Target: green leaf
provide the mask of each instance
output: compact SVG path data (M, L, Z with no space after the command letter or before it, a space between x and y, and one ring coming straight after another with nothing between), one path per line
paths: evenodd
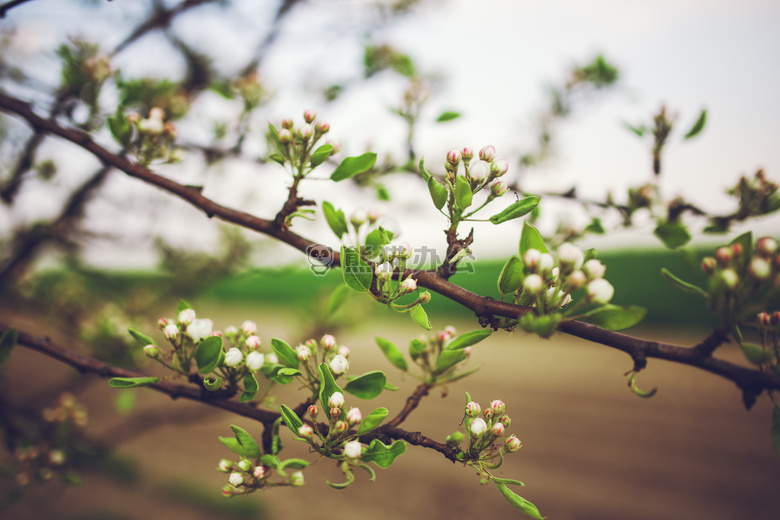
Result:
M418 339L414 339L410 341L409 348L409 353L412 360L415 361L420 357L425 348L424 344Z
M107 124L112 135L117 142L124 147L128 147L130 145L132 136L132 127L126 117L121 105L119 105L116 110L115 115L107 118Z
M432 326L425 311L422 306L422 304L418 304L411 308L410 312L410 316L414 322L427 330L431 330Z
M493 477L494 482L503 484L508 485L513 485L521 487L525 486L526 485L522 482L514 479L505 479L503 478Z
M370 257L374 257L381 253L383 247L391 242L391 239L386 230L380 226L376 229L372 230L366 237L365 242L366 251Z
M375 186L377 194L377 199L384 201L390 201L390 193L384 185L380 183L376 183Z
M445 349L450 350L459 350L471 346L480 342L490 336L494 332L490 329L479 329L462 334L452 339Z
M341 246L341 261L344 281L349 287L358 292L363 292L369 289L373 278L373 274L370 267L360 256L354 249Z
M156 377L116 377L109 380L109 385L114 388L133 388L157 383L160 379Z
M276 162L283 167L286 161L286 160L284 156L278 153L270 153L268 157L275 162Z
M343 303L347 298L350 292L350 288L346 285L338 285L331 294L326 308L326 315L330 315L340 308Z
M750 343L742 343L740 345L745 356L752 364L759 366L772 359L772 350L765 349L759 345Z
M447 201L448 197L448 190L437 181L433 176L429 176L427 183L430 195L435 207L440 210L443 208Z
M531 196L515 202L501 212L490 217L489 220L495 225L524 216L536 208L540 202L540 197L535 196Z
M289 429L296 435L298 435L298 430L302 427L303 423L302 421L292 409L282 403L281 408L281 414L282 418Z
M369 152L359 156L345 158L334 171L331 175L331 180L338 182L352 177L357 174L367 171L373 167L377 158L377 154Z
M245 430L236 425L229 426L234 433L237 442L245 452L246 456L253 458L259 458L262 454L259 446L252 436Z
M347 382L344 389L351 394L361 399L372 399L378 396L384 388L386 381L386 377L384 373L380 371L372 371L361 375Z
M15 328L10 328L5 331L0 339L0 364L1 364L8 360L10 356L12 350L16 344L17 340L17 332Z
M707 110L703 109L700 114L697 120L685 136L684 139L689 139L699 134L703 129L706 123L707 117Z
M451 111L446 111L439 115L439 116L436 120L436 122L445 122L453 120L459 118L461 114L457 112Z
M534 519L540 520L544 519L536 507L530 502L510 490L505 482L500 482L494 478L493 481L501 494L511 505L526 515Z
M435 374L440 374L446 371L456 364L464 361L467 357L466 353L462 350L443 350L439 355L434 371Z
M422 176L425 182L427 183L431 177L432 177L430 173L428 173L424 166L424 160L422 157L419 162L419 169Z
M465 372L460 373L456 375L452 375L447 378L447 382L449 383L457 381L466 377L476 372L481 369L481 366L478 366L474 368Z
M299 362L296 351L288 344L282 340L274 338L272 338L271 343L272 350L276 353L281 364L289 368L297 369Z
M473 195L469 181L464 176L460 175L456 177L455 193L455 197L457 205L461 210L464 210L471 205L472 201Z
M322 208L326 221L331 229L338 238L341 239L348 229L347 220L342 210L336 210L330 202L324 201L322 204Z
M636 384L636 378L637 372L631 371L628 375L628 384L633 393L638 396L644 398L649 398L654 396L657 392L657 387L656 387L649 391L645 391L640 389Z
M333 483L327 480L328 479L323 479L325 483L329 486L334 489L345 489L354 482L355 478L353 471L350 469L348 464L342 464L342 470L346 477L346 481L342 483Z
M324 408L328 406L329 400L332 395L337 392L343 393L340 387L336 384L329 367L326 363L321 363L318 368L320 379L320 402L322 407Z
M177 312L180 313L184 310L187 309L192 309L192 306L186 301L182 299L183 300L179 300L177 307Z
M686 244L691 240L691 236L686 226L682 224L666 222L656 227L654 233L664 244L668 249L676 249Z
M363 435L377 428L388 415L389 411L383 406L372 411L368 416L364 417L359 426L357 433L358 436Z
M219 390L221 386L222 379L221 377L217 377L213 379L209 377L204 377L203 384L206 389L210 391L215 391Z
M283 444L279 432L280 426L283 420L281 416L275 420L272 426L272 431L271 452L275 455L281 452L283 448Z
M516 256L512 256L504 265L498 279L497 286L500 294L504 295L513 293L521 287L524 279L524 267L522 261Z
M661 268L661 273L664 278L681 290L693 294L707 298L710 296L706 291L694 285L684 281L677 277L665 268Z
M274 455L270 454L265 454L260 457L260 463L265 466L269 468L275 469L279 466L280 462L279 458Z
M640 125L639 127L636 127L626 122L623 122L623 126L637 135L637 136L642 137L647 129L644 125Z
M536 249L543 253L547 253L549 252L538 230L526 221L524 221L519 247L520 257L522 258L526 251L530 249Z
M371 462L382 468L386 468L390 466L396 458L405 452L406 448L405 442L401 440L396 440L392 445L388 446L383 443L378 439L373 439L369 446L361 455L361 460L366 463Z
M621 330L632 327L638 323L643 319L647 312L645 308L637 306L628 306L624 307L608 304L590 311L578 319L581 321L593 324L608 330Z
M150 344L154 345L155 344L154 340L150 337L132 328L128 328L128 331L133 338L139 343L143 346L150 345Z
M584 228L584 231L596 234L605 234L605 230L602 224L600 219L594 216L591 223Z
M332 150L332 145L328 144L324 144L317 148L312 154L310 160L310 164L312 168L313 168L321 164L325 161L331 156Z
M202 374L206 374L212 372L215 368L221 364L224 359L223 339L218 336L210 336L202 341L197 347L195 355L195 359L199 370Z
M391 342L381 337L375 337L375 342L388 360L396 367L406 372L408 369L407 363L401 351Z
M770 430L770 437L772 446L777 456L780 458L780 406L775 405L772 411L772 418Z
M743 260L753 257L753 241L752 232L748 231L738 236L732 240L729 244L730 245L738 244L742 246L743 250L742 256Z
M243 382L244 390L239 398L239 402L247 402L252 400L256 398L259 392L259 388L257 380L252 372L247 372L244 377Z

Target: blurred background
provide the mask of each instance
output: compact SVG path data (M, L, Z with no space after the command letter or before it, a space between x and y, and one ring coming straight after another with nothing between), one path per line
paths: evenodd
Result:
M35 104L37 113L92 132L99 144L120 152L105 123L119 104L144 116L159 105L176 128L175 144L150 167L182 184L203 186L203 194L226 206L271 219L281 207L292 176L268 158L267 126L314 108L346 156L376 151L378 167L350 183L303 182L301 196L331 202L349 216L360 208L379 212L384 225L413 246L444 252L443 217L434 211L417 169L421 157L429 171L442 175L448 149L492 145L511 165L505 179L519 193L542 194L541 212L530 216L552 246L568 240L598 249L619 303L647 306L647 320L632 334L682 344L697 343L716 325L699 298L678 292L661 279L660 267L703 285L700 258L746 229L777 237L775 206L753 208L750 221L714 218L744 210L737 187L741 176L759 190L758 169L771 185L780 166L778 81L780 4L769 1L660 1L645 5L605 0L593 2L295 0L256 2L194 0L133 2L31 0L9 10L0 22L0 89ZM218 223L177 199L102 165L69 143L33 133L20 119L0 111L0 320L111 363L154 372L126 331L129 325L152 334L158 317L173 315L180 297L220 328L255 319L265 345L275 336L292 344L329 332L351 348L353 370L381 368L401 390L383 397L392 413L400 408L416 382L392 371L373 342L376 335L406 346L422 329L357 294L330 316L324 310L342 275L314 276L305 257L284 244ZM621 353L558 334L549 341L516 332L496 334L476 347L470 363L484 366L475 375L427 398L405 426L440 439L457 429L466 390L481 403L503 398L524 448L506 461L502 475L527 482L521 493L551 518L776 518L780 467L768 439L770 403L765 397L746 412L736 387L709 374L655 360L637 379L641 388L660 388L652 399L638 399L624 384L632 360ZM230 453L217 441L235 423L251 430L253 424L197 403L174 402L150 391L120 391L19 347L3 367L0 416L7 447L16 434L41 434L41 410L61 408L63 391L76 397L76 417L86 414L86 428L77 428L79 463L67 486L55 480L19 487L12 473L12 453L3 453L0 487L9 518L278 517L317 513L321 518L426 518L517 513L491 488L478 486L478 477L432 453L411 449L371 484L362 479L345 491L331 490L319 480L339 478L335 466L323 460L308 470L304 489L282 489L227 501L218 494L226 478L213 467ZM499 298L495 282L507 257L516 254L521 223L475 223L473 259L452 281L480 294ZM676 197L701 210L682 219L693 240L671 250L652 231L672 215ZM472 314L434 294L429 313L436 331L451 323L461 332L479 328ZM293 231L332 247L339 243L322 219L294 221ZM671 128L655 173L653 127L662 115ZM725 345L718 355L746 364L737 346ZM706 124L695 136L685 138L706 111Z

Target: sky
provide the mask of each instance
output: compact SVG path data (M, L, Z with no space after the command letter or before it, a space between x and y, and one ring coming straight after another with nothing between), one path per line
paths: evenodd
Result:
M650 143L628 132L622 124L647 122L663 103L680 116L664 157L664 170L659 186L666 197L684 194L709 211L724 212L734 209L722 192L742 175L764 168L770 180L780 181L780 98L777 94L780 72L780 2L679 0L646 2L557 0L548 2L441 0L432 2L374 32L374 42L391 44L412 57L420 71L442 78L439 89L423 112L416 148L430 170L442 173L445 153L454 147L494 145L501 156L513 162L532 145L536 118L545 101L545 85L564 82L566 69L602 53L622 74L617 88L584 101L570 119L556 127L555 156L525 175L523 182L534 190L559 190L575 185L583 196L602 198L609 189L622 201L627 188L647 182L651 178ZM313 108L331 124L333 136L341 139L346 154L356 155L368 148L402 161L405 127L387 108L398 104L404 81L386 74L354 87L334 103L325 103L318 90L329 83L359 78L366 29L357 23L373 16L365 1L320 0L295 10L286 20L277 46L263 63L260 76L276 97L265 118L274 122L289 116L299 120L304 109ZM94 248L89 253L93 262L114 264L150 262L141 245L150 228L194 247L212 247L216 228L184 205L129 179L115 178L105 187L110 196L92 209L101 219L97 231L130 230L134 238L118 249ZM393 215L404 241L443 247L443 218L430 205L424 184L396 175L386 180L393 200L390 204L371 201L370 195L350 187L312 180L303 194L331 201L349 213L357 207L377 207ZM184 183L206 183L205 195L269 219L283 199L290 178L282 172L257 172L257 166L232 163L222 165L216 178L205 177L203 164L189 162L159 170ZM226 19L216 8L182 17L175 27L187 41L201 42L221 56L218 66L228 72L252 50L267 28L272 5L236 1L240 14ZM9 21L29 30L28 47L56 46L59 33L79 31L114 44L125 36L116 29L127 16L143 16L139 3L102 5L100 18L85 26L79 11L55 2L37 0L11 12ZM115 64L134 73L176 76L182 66L170 60L159 36L149 35ZM515 252L520 226L478 224L475 251L477 257L506 256ZM629 244L656 246L650 226L601 238L590 238L582 245L606 248ZM574 206L543 199L546 217L539 225L550 230L556 217L580 222L586 217ZM335 246L335 238L321 222L296 224L294 229L308 237ZM204 125L235 110L216 101L198 107ZM704 107L708 112L708 125L698 138L684 142L681 138ZM130 192L150 201L146 215L117 204ZM443 110L458 110L462 117L450 123L433 122ZM760 232L778 234L777 218L756 223ZM261 151L264 121L258 121L254 144ZM45 190L26 194L33 209ZM296 257L283 247L276 252L278 261ZM511 167L506 179L516 180L520 169ZM496 212L512 201L494 203Z

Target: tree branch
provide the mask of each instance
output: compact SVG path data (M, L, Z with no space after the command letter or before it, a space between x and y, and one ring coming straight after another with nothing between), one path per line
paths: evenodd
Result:
M23 117L37 131L45 131L61 137L89 151L104 163L177 196L204 211L209 218L214 217L273 237L307 254L311 254L313 246L318 244L293 232L277 228L273 221L264 219L220 205L202 195L201 190L179 184L123 157L113 154L93 141L90 135L80 130L64 128L53 121L42 118L35 114L30 105L0 92L0 109ZM700 348L684 347L645 340L575 321L563 321L557 329L568 334L615 348L628 353L639 367L644 367L645 358L658 358L694 366L733 381L742 391L746 406L765 389L780 390L780 374L769 374L703 355ZM401 275L405 278L412 275L416 278L418 286L430 289L472 311L479 317L499 316L515 319L527 312L528 308L478 295L451 283L432 270L407 270ZM340 263L339 253L333 252L330 267L338 267Z
M0 18L4 18L9 10L22 4L29 2L31 0L13 0L7 2L4 4L0 5Z

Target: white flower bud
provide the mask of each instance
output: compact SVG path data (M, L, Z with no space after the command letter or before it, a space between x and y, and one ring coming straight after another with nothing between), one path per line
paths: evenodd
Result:
M544 282L542 278L537 274L529 274L523 281L523 288L528 294L533 295L537 295L541 290L543 286Z
M179 330L177 326L173 323L169 323L169 324L165 326L164 333L165 337L170 340L177 338L179 334Z
M257 479L262 479L265 475L266 470L264 466L256 466L253 471L253 476Z
M357 208L352 214L350 218L350 222L356 227L360 227L367 219L367 212L362 208Z
M343 406L345 401L344 400L344 395L340 392L334 392L330 397L328 403L331 408L339 408Z
M312 427L308 424L304 424L299 428L298 433L298 435L303 438L307 439L311 438L314 432Z
M213 322L209 319L195 319L187 326L186 333L196 342L200 341L205 338L211 336L213 329Z
M558 254L560 264L563 269L570 270L577 270L583 265L584 259L584 254L581 249L569 243L564 243L559 247L557 252Z
M241 328L244 333L248 335L250 335L254 334L257 330L257 326L255 322L249 320L242 322Z
M356 440L347 442L344 446L344 455L348 458L353 459L357 459L361 456L362 447L361 443Z
M230 367L234 367L241 363L243 359L243 354L239 349L235 348L231 348L226 352L224 361L225 365Z
M590 302L598 304L606 304L611 300L614 294L614 287L606 280L602 278L598 278L591 281L587 286L586 291L588 299Z
M542 272L550 272L554 267L555 263L555 259L551 254L547 253L543 253L540 257L539 262L539 270Z
M485 180L489 176L490 172L490 165L483 160L478 160L471 163L468 172L468 177L474 184L478 184Z
M355 425L359 424L362 420L362 415L359 409L355 407L350 409L347 414L347 420L350 425Z
M481 412L481 408L480 406L477 402L471 401L467 403L466 410L467 415L471 417L478 417Z
M749 266L749 275L757 280L766 280L770 276L771 272L771 267L768 261L763 258L759 257L754 257L751 262Z
M496 436L500 436L503 435L505 429L504 425L500 422L496 422L491 429L491 434Z
M523 256L523 263L530 271L535 271L540 261L541 257L541 252L536 249L528 249Z
M349 358L350 350L349 348L343 345L338 348L337 353L337 354L342 356L346 358Z
M589 260L583 265L582 270L587 276L590 280L601 278L603 278L606 270L606 266L596 259Z
M264 354L257 351L252 351L247 355L246 360L246 365L250 370L255 371L260 370L264 364L265 358Z
M587 281L587 278L584 272L580 270L576 270L570 274L568 280L569 288L572 290L576 290L584 286Z
M255 335L249 335L245 341L245 346L251 350L256 350L261 344L261 338Z
M232 462L227 460L228 459L221 459L218 465L218 471L220 471L224 473L229 473L232 468Z
M473 437L478 438L485 434L488 428L486 422L481 418L477 418L472 421L470 428L470 432Z
M296 350L297 357L299 361L305 362L309 360L311 356L311 352L307 346L303 345L299 345Z
M304 485L304 477L302 472L298 471L293 473L290 477L290 484L294 487L300 487Z
M484 161L491 162L495 158L496 154L495 148L491 145L487 145L480 150L479 155L480 159Z
M349 364L345 356L338 354L331 361L329 365L331 370L334 375L338 375L343 373L349 368Z
M243 484L243 478L242 474L237 472L234 472L230 474L229 479L228 479L230 484L237 487Z
M402 292L409 293L414 291L417 287L416 280L410 277L402 282L400 287Z
M336 341L333 335L327 334L321 338L320 343L324 350L328 351L332 349L336 346Z
M500 177L504 175L508 170L509 166L508 162L504 159L498 159L493 162L491 166L491 171L496 177Z
M385 281L390 279L394 270L393 266L388 262L384 262L376 266L375 272L377 277L381 280L385 280ZM387 245L385 249L388 247Z
M190 324L196 317L196 314L194 310L190 308L184 309L179 313L178 318L179 323L186 325Z
M143 347L144 352L148 357L153 359L158 357L159 355L159 350L157 346L152 344L150 344Z

